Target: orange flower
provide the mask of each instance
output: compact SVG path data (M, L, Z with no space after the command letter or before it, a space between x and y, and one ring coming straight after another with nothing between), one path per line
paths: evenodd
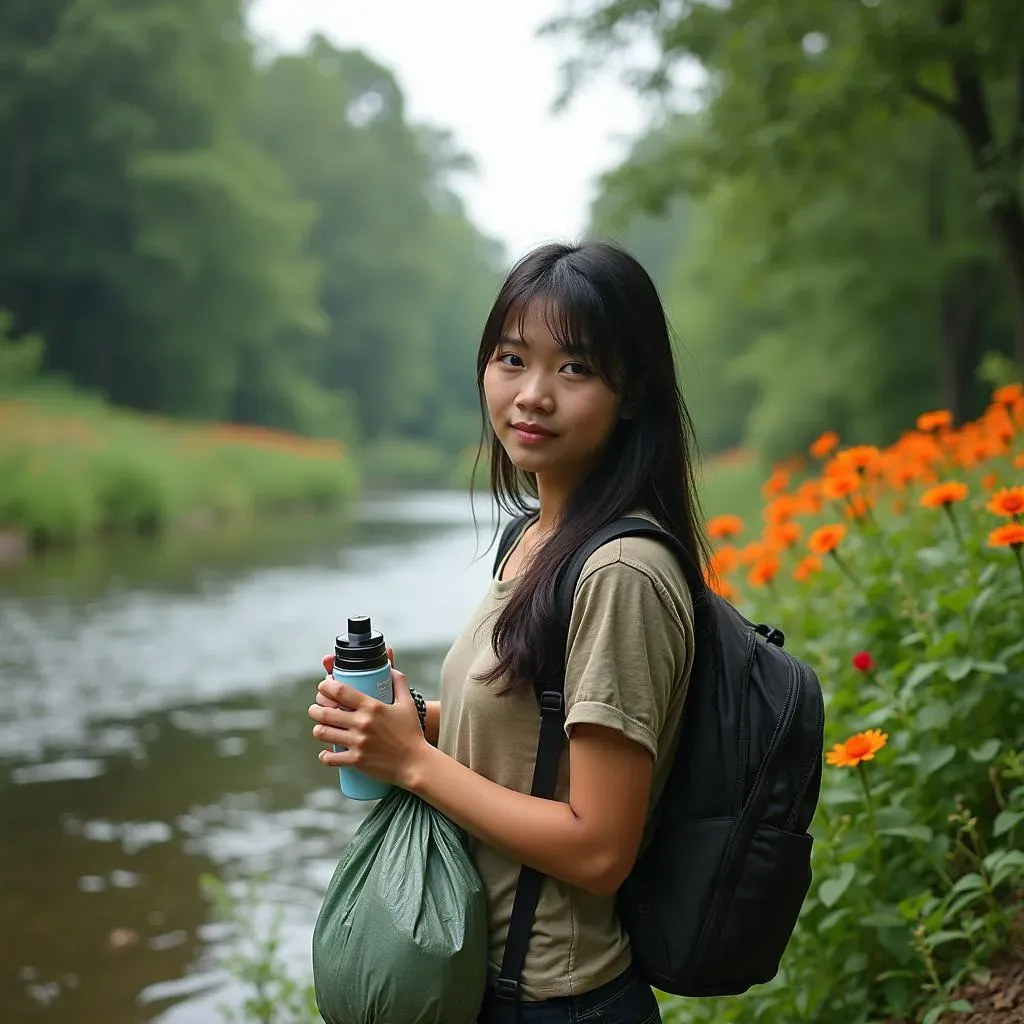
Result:
M874 466L878 461L881 453L875 445L858 445L838 452L832 463L837 471L846 472L853 471L863 473Z
M818 480L810 479L802 482L798 487L794 496L798 506L798 514L806 513L813 515L818 513L821 509L823 504L820 491L820 484Z
M1024 525L1017 523L1008 523L991 531L988 538L988 545L994 547L1006 547L1019 548L1024 542Z
M805 510L805 502L796 496L783 494L777 497L766 506L763 513L764 520L773 525L787 522Z
M709 536L715 540L722 540L736 536L744 530L744 522L739 516L727 514L714 517L709 522L707 528Z
M1006 406L1013 406L1019 401L1024 399L1024 384L1018 382L998 388L993 395L993 402Z
M765 531L765 539L770 546L782 549L787 549L793 546L800 538L802 531L801 525L790 521L770 524Z
M817 459L822 459L831 453L837 446L839 442L839 437L837 433L833 431L828 431L821 434L811 445L809 450L811 455Z
M1015 517L1024 512L1024 487L1018 486L1003 489L992 496L986 507L994 514L1009 517Z
M953 419L951 411L945 410L935 410L937 411L926 412L920 415L917 419L917 426L919 430L925 433L931 433L946 429L952 426Z
M772 553L770 547L762 541L751 541L742 548L739 552L739 558L740 564L748 566L752 565L761 559Z
M968 494L968 488L966 484L956 481L950 481L931 488L921 496L920 505L926 508L933 508L947 507L953 504L964 500Z
M780 559L776 556L770 554L765 556L757 562L748 575L748 581L752 587L761 587L771 583L778 574L781 567Z
M824 497L830 500L839 500L847 497L860 489L862 479L855 473L844 473L846 474L825 477L821 483L821 492Z
M839 545L845 537L847 532L847 527L842 524L831 524L819 528L810 536L808 543L809 548L815 555L824 555L833 552Z
M709 589L727 601L734 602L737 597L737 593L732 585L719 577L713 575L708 577L706 581Z
M815 574L821 571L822 565L820 558L813 555L809 555L800 560L794 570L793 575L794 579L801 582L805 581Z
M1024 469L1024 453L1021 453L1014 457L1013 463L1014 467L1020 469Z
M784 469L778 468L772 474L762 487L762 496L767 499L775 497L781 494L787 488L789 481L789 473Z
M848 504L844 510L844 513L847 517L857 521L866 520L869 516L872 503L862 495L854 495L849 500Z
M826 758L828 764L833 766L854 768L863 762L873 760L876 753L886 746L888 735L874 728L854 735L842 743L835 744L832 750L827 753Z
M710 561L710 571L715 575L720 576L732 572L740 562L740 553L736 548L730 545L725 545L715 551Z

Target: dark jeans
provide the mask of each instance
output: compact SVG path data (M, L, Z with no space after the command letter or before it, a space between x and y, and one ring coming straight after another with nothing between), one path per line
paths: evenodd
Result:
M611 982L578 996L554 998L537 1002L519 1002L517 1016L513 1015L516 1008L501 1003L489 989L476 1024L607 1024L654 1024L661 1021L658 1005L651 988L640 980L633 970L629 969Z

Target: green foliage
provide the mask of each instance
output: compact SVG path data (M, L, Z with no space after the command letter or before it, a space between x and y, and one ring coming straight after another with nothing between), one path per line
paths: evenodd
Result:
M626 163L607 175L592 220L603 232L605 208L632 213L637 230L655 215L670 223L680 202L688 203L689 225L672 254L652 257L669 268L665 292L672 319L691 357L682 381L706 445L714 451L742 442L770 460L804 445L826 426L877 442L896 436L923 406L945 405L961 420L977 414L986 400L977 373L985 352L1008 354L1024 355L1024 177L1024 109L1009 100L1020 79L1011 44L993 33L1021 32L1021 6L1000 0L976 4L903 4L897 17L887 4L827 4L814 0L676 4L629 0L597 4L557 24L581 41L581 54L570 66L577 89L588 65L601 63L607 52L638 38L652 44L658 60L630 79L666 99L670 111L638 142ZM705 75L699 86L700 109L672 115L672 103L686 92L673 76L681 68L691 80L696 61Z
M452 456L476 436L475 399L471 370L481 317L496 285L504 254L472 226L451 188L452 177L472 169L444 132L408 123L402 94L390 72L359 51L341 50L316 37L302 53L258 56L246 33L244 0L154 0L139 7L112 0L9 0L0 11L0 60L7 70L0 111L0 307L12 311L11 331L46 339L45 369L121 404L183 416L274 426L319 437L430 440Z
M308 440L288 434L222 425L176 425L151 417L114 410L101 401L57 389L32 391L32 397L0 402L0 524L26 532L35 547L73 544L102 533L155 534L176 525L200 526L240 516L274 513L293 508L312 509L335 508L352 497L358 482L358 472L337 442Z
M0 311L0 395L36 379L43 360L44 348L41 338L36 335L32 335L15 340L11 335L12 318L9 313Z
M267 879L261 876L248 879L242 896L235 896L223 881L207 873L200 879L204 895L213 904L217 917L232 926L231 950L224 956L222 965L232 979L244 986L245 995L240 1007L221 1006L222 1018L232 1024L321 1024L311 980L299 982L280 957L282 912L276 911L268 928L258 922L255 910Z
M889 1020L936 1023L945 1010L961 1009L958 987L985 976L991 957L1021 941L1021 903L1024 893L1024 570L1020 548L991 545L990 530L1015 519L997 517L987 506L992 490L1019 480L1024 402L1016 401L1016 429L999 407L938 445L919 435L882 453L866 451L856 495L869 501L870 515L851 519L848 499L809 505L819 487L813 474L802 481L775 474L770 491L789 488L764 507L764 520L797 524L813 550L812 530L839 522L849 530L819 569L799 583L791 575L806 553L766 528L758 536L755 515L746 516L751 547L721 546L722 580L746 615L784 628L788 646L816 669L826 696L826 741L840 745L839 764L825 766L821 800L814 823L813 884L777 979L740 998L714 1000L665 1000L664 1019L688 1024L774 1020L859 1024ZM938 480L966 482L967 496L944 511L920 500ZM873 758L860 761L849 738L877 729ZM857 652L869 652L874 665L854 664ZM987 457L977 462L978 440L984 440ZM843 467L843 454L823 472Z

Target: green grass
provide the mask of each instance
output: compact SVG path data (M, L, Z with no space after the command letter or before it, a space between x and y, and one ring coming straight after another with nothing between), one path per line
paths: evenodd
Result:
M0 401L0 527L26 533L35 548L73 544L104 534L154 534L180 524L200 525L303 508L329 509L355 495L358 473L339 442L307 439L275 431L212 423L181 423L113 408L95 398L51 387Z

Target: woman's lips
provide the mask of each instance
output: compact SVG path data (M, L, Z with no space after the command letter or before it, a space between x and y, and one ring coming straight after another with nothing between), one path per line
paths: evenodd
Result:
M513 425L513 429L516 436L522 443L533 445L541 443L556 436L550 432L528 427L525 425Z

